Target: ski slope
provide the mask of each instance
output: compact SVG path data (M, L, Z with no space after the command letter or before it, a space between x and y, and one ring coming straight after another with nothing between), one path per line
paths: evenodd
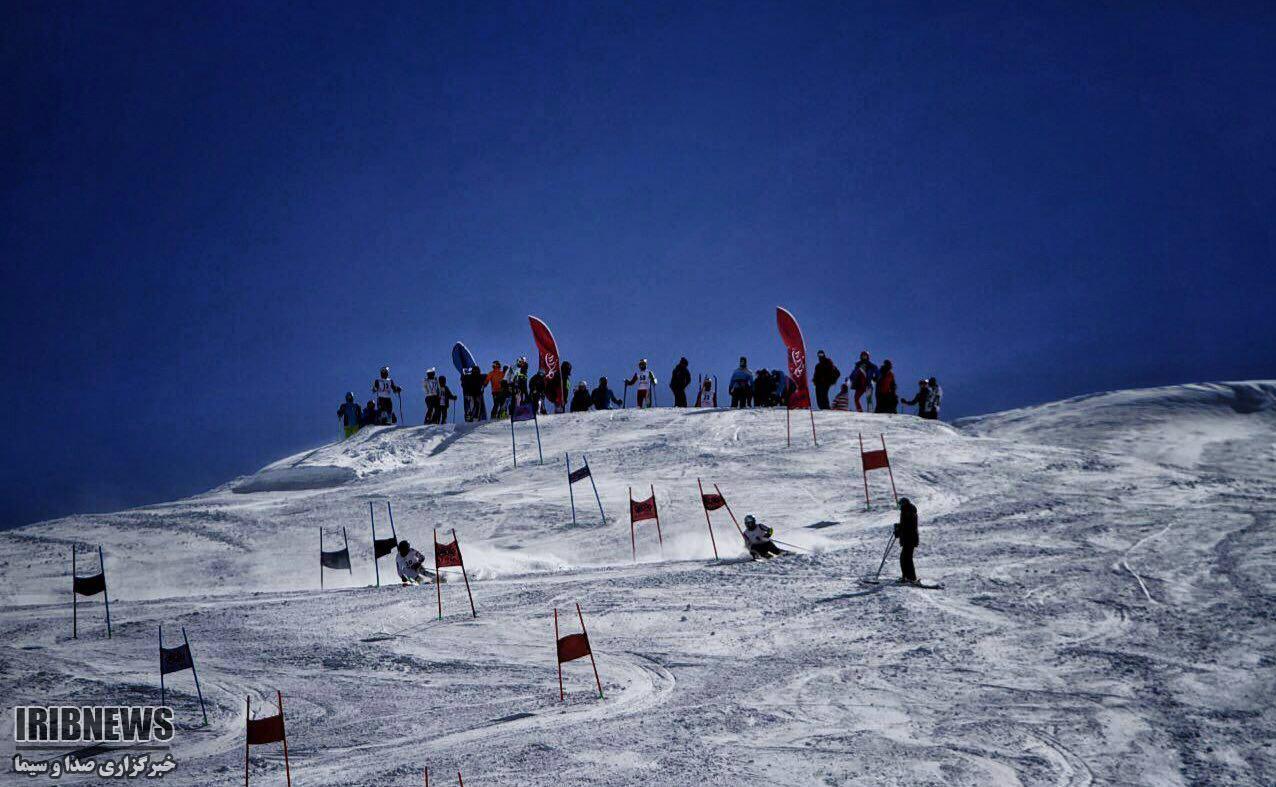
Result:
M786 449L783 410L631 410L546 417L540 423L546 463L538 465L532 424L517 424L519 466L512 466L509 424L367 429L344 443L320 446L193 498L113 514L72 517L0 533L0 689L13 705L158 702L155 626L189 631L212 723L201 730L189 672L171 676L168 689L181 721L168 785L232 784L242 777L245 693L260 707L283 690L295 785L418 785L425 765L436 783L460 767L470 785L1249 784L1276 784L1276 630L1272 612L1276 594L1276 382L1252 382L1116 392L946 424L905 417L816 412L821 445L812 447L804 413L794 420L794 446ZM384 500L393 501L397 531L428 555L432 529L459 533L480 615L471 619L461 582L443 584L445 620L437 621L434 587L373 587L368 501L377 508L379 535L388 535ZM895 518L885 472L869 476L877 506L865 511L856 434L874 442L885 431L899 492L916 501L921 517L920 578L946 584L941 591L857 582L877 567ZM721 563L714 561L696 483L718 484L738 517L751 512L809 553L768 562L748 562L726 512L713 512ZM81 639L70 640L68 563L70 543L104 544L116 637L105 640L99 602L80 606ZM554 606L572 634L577 601L584 610L606 697L599 701L587 660L563 665L568 700L559 702L552 629ZM588 482L576 485L579 524L571 524L563 452L587 452L609 520L602 525ZM639 562L631 559L626 489L643 498L655 485L664 536L663 556L651 522L638 525ZM328 572L318 592L318 529L339 538L346 527L354 572ZM253 750L253 780L283 781L277 745ZM34 783L5 772L0 783Z

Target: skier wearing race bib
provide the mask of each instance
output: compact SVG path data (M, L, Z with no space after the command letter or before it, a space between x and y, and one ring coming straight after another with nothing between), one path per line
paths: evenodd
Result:
M699 408L717 408L716 392L713 388L713 380L708 378L704 380L702 389L698 393L696 404L695 406Z
M657 382L655 375L647 367L647 359L641 359L638 365L638 370L630 379L626 380L626 385L636 386L636 401L639 408L653 406L652 392Z
M401 540L397 546L396 566L401 580L405 585L430 580L430 573L423 566L425 558L420 552L412 548L407 540Z
M397 423L393 405L393 395L401 393L401 389L390 376L390 370L389 366L382 366L379 378L374 380L371 391L376 395L378 412L387 414L390 423Z
M439 422L440 385L434 368L429 368L423 381L423 390L426 408L424 424L435 424Z

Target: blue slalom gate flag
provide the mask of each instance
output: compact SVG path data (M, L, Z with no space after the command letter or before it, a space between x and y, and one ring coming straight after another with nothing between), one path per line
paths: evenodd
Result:
M539 431L539 425L537 417L537 402L529 400L518 404L510 409L510 417L511 439L514 466L517 467L517 451L514 426L515 422L532 420L535 426L539 460L543 465L543 456Z

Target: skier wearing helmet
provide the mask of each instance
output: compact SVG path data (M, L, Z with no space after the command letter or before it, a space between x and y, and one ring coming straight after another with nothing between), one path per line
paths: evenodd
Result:
M757 521L751 513L745 516L745 528L743 534L751 557L755 560L760 557L767 558L778 555L791 554L787 551L781 549L772 541L773 529Z
M583 380L578 383L577 387L572 396L570 403L570 412L574 413L588 411L592 404L592 400L590 394L587 383Z
M376 397L378 413L385 413L391 423L397 423L397 418L394 412L392 395L401 393L401 389L390 376L390 367L384 365L380 371L379 378L375 379L372 385L372 391Z
M638 365L638 369L632 377L625 381L626 386L636 386L636 407L641 408L654 406L654 401L652 394L657 381L655 375L648 368L646 359L641 359Z
M407 540L401 540L397 546L396 567L401 580L404 585L415 584L431 579L431 573L423 567L425 558L419 551L412 548Z
M353 392L346 392L345 401L339 408L337 415L341 419L344 430L344 438L349 438L362 427L362 416L361 409L355 400Z

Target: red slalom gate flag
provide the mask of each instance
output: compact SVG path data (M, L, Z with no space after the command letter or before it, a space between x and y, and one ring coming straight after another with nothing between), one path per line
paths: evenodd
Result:
M653 496L648 499L644 500L631 500L631 518L635 522L658 518L655 496Z
M882 448L869 451L865 450L862 433L859 438L866 505L866 509L871 506L867 479L867 474L870 470L881 469L888 469L894 499L898 504L898 496L893 478L893 474L883 434L879 435L881 442Z
M703 505L706 511L713 511L725 507L726 504L725 499L722 495L715 493L702 493L702 499Z
M656 523L656 527L662 555L663 558L663 539L660 520L654 490L654 484L650 488L650 498L643 500L635 500L632 496L632 487L629 488L629 494L631 526L631 547L633 559L636 563L636 533L635 524L642 521L654 519Z
M565 405L566 398L561 377L561 360L555 340L547 324L540 318L528 315L529 322L539 356L539 368L545 372L545 390L547 398L560 407Z
M454 529L452 529L453 541L446 544L438 542L436 529L433 536L436 568L435 576L436 592L438 604L438 619L442 620L443 616L441 598L441 586L442 582L441 569L455 567L460 568L465 584L472 611L472 617L478 617L459 545L459 540Z
M586 657L590 659L595 675L600 700L604 696L599 675L580 607L577 602L576 607L581 627L581 634L560 635L558 611L554 608L554 629L560 690L560 702L565 698L565 692L563 684L562 667L563 663Z
M792 314L787 309L777 306L777 326L787 353L789 375L795 387L788 400L788 410L799 409L811 409L811 404L807 373L806 354L804 340L801 330ZM789 417L786 411L786 443L791 445L791 436L788 425ZM818 445L812 411L811 420L813 441Z
M279 711L276 715L260 719L252 719L251 697L247 697L246 706L247 721L246 726L245 767L245 787L249 785L249 750L251 746L282 742L287 784L291 785L290 765L281 692L277 691L277 706Z

